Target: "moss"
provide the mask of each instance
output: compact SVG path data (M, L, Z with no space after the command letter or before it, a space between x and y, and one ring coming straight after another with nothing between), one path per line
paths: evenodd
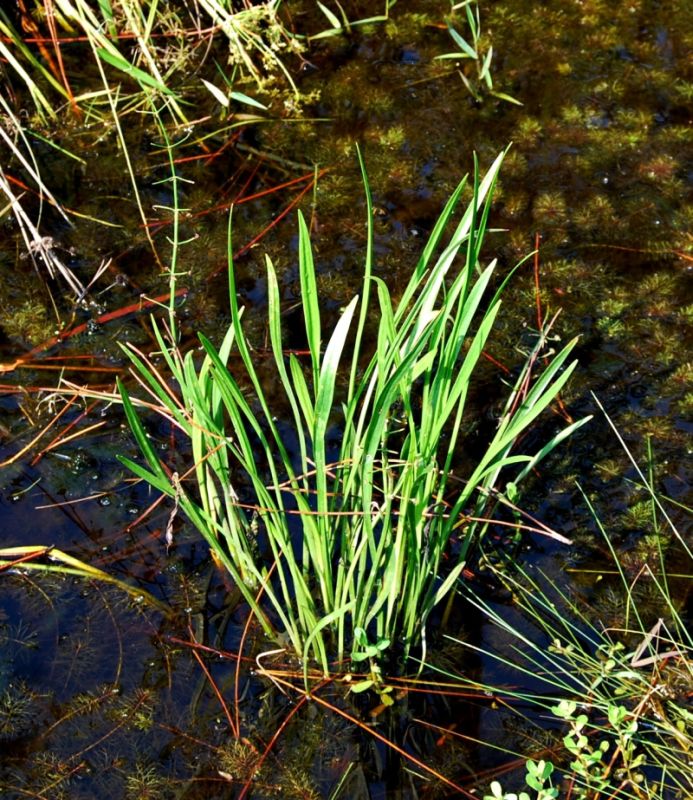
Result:
M530 117L523 118L519 124L514 137L515 141L520 145L524 147L533 147L537 145L542 133L542 125L536 118Z
M583 109L574 104L572 104L562 108L560 114L562 122L570 126L580 127L584 125L585 119L585 115Z
M37 722L37 707L39 696L21 681L8 684L0 694L0 742L6 742L27 735L33 729Z
M26 788L30 787L37 796L50 796L52 800L74 800L74 798L82 796L79 792L79 780L76 775L74 763L56 753L43 751L35 753L30 760L27 772L28 782Z
M687 393L676 403L679 413L683 416L690 416L693 412L693 391ZM688 454L690 455L691 451L689 450Z
M632 504L621 517L622 523L626 528L645 529L651 525L652 519L652 510L650 501L643 501Z
M693 364L687 362L677 367L668 377L665 385L672 391L679 391L693 386Z
M640 414L630 411L623 415L622 424L630 430L637 431L639 436L643 438L652 437L654 440L671 441L676 437L673 420L663 416L652 416L644 417Z
M608 231L619 225L619 218L615 211L611 201L606 195L596 195L589 198L586 203L580 204L574 209L571 221L582 231L584 236L588 236L593 239L598 236L608 238Z
M251 779L258 779L260 767L260 752L248 742L235 739L219 747L217 757L218 769L239 782L245 782Z
M168 781L157 770L155 766L145 764L138 762L135 766L134 771L126 776L125 783L125 789L127 800L159 800L167 795Z
M407 40L411 39L416 40L420 38L422 30L426 30L430 26L438 26L440 19L439 15L417 12L406 12L391 15L385 27L385 33L389 38L397 40Z
M626 333L627 329L622 320L621 320L608 317L597 320L596 325L597 329L606 337L610 339L618 339Z
M511 218L516 218L522 216L528 207L529 203L527 192L519 191L505 196L503 206L503 214Z
M526 176L528 169L528 163L526 155L516 148L512 148L506 157L503 166L503 174L507 180L520 181Z
M675 176L679 166L678 160L669 154L658 154L653 157L638 164L638 174L642 177L652 181L657 184L662 181L666 181Z
M40 344L55 334L56 322L50 318L48 309L45 304L33 299L28 299L16 308L9 304L3 306L0 312L0 324L8 336L34 346Z
M320 792L318 787L313 779L307 771L306 764L296 765L291 764L283 768L281 772L281 780L280 784L276 789L276 796L293 800L320 800L324 795Z
M511 231L509 235L505 246L511 259L517 261L526 255L532 246L531 238L525 230L516 228Z
M401 148L405 141L405 131L402 125L395 125L388 128L378 130L377 139L378 143L384 148L394 150Z
M533 205L532 214L534 221L539 225L546 228L559 227L567 223L568 215L567 205L563 194L557 191L547 191L539 194L534 201Z
M627 296L623 296L623 291L611 297L604 298L599 307L600 311L608 317L616 317L622 315L627 309L629 304L629 300Z
M602 481L609 482L615 478L619 478L622 474L622 465L617 459L606 459L594 464L594 469L599 475Z

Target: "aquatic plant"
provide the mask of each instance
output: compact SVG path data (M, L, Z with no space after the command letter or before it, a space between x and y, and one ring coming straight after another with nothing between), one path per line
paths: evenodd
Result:
M18 546L0 548L0 571L19 569L47 574L52 573L72 576L86 580L96 580L117 586L137 603L144 601L164 612L169 611L166 606L147 592L131 585L54 547L48 546Z
M559 790L552 785L551 777L555 769L553 763L542 760L536 761L528 759L526 763L526 771L525 782L528 787L536 792L533 800L553 800L559 796ZM484 800L532 800L531 795L526 792L515 793L511 792L504 792L499 781L493 781L490 787L491 795L484 795Z
M494 624L501 626L516 640L515 658L488 652L489 656L513 668L514 681L523 672L534 683L538 677L543 686L539 691L524 694L521 688L486 687L490 690L537 706L562 721L566 728L560 745L551 748L552 760L546 763L554 774L554 785L572 784L572 797L646 797L683 796L692 789L687 754L691 748L690 721L685 699L693 683L693 644L674 606L669 606L662 582L649 573L642 579L655 581L665 603L665 612L674 616L659 619L654 625L616 631L593 623L585 613L552 582L529 580L526 574L508 581L523 612L543 634L547 643L542 644L506 621L486 603L479 606ZM512 795L500 793L500 784L496 782L491 796L510 800ZM545 786L527 784L538 791L537 798L550 797ZM640 641L631 650L624 643L624 639Z
M435 57L441 60L458 60L469 59L473 61L476 67L476 72L475 76L468 76L462 69L458 73L465 86L476 102L482 102L484 91L497 98L516 105L523 105L520 101L508 94L495 89L491 73L491 65L493 57L493 46L489 44L488 49L484 50L482 42L482 33L479 6L477 0L464 0L451 6L453 11L464 8L467 22L471 36L471 42L467 41L453 25L452 21L448 21L448 32L460 50L442 54Z
M271 390L264 386L242 324L232 260L229 255L231 325L218 348L201 332L202 362L191 351L184 356L157 324L153 329L168 372L160 371L150 356L127 347L140 383L150 395L146 404L170 421L191 440L193 464L184 474L170 472L155 451L125 386L119 383L125 413L148 466L122 458L132 471L171 498L203 535L219 562L227 569L267 634L295 652L306 666L313 657L328 675L331 657L341 663L346 656L375 665L391 655L405 658L415 644L425 647L428 616L455 585L486 522L482 516L505 468L513 467L513 490L534 466L585 419L560 432L532 456L512 452L517 439L552 401L576 366L567 361L575 342L568 343L535 378L543 335L521 369L494 432L468 475L454 475L475 371L500 308L505 282L485 301L497 262L481 269L478 262L502 153L483 178L474 174L472 200L444 247L442 241L467 180L462 181L445 207L398 302L394 302L386 283L374 274L372 208L365 172L369 230L362 295L346 305L327 340L324 334L308 227L299 214L299 270L307 364L284 345L279 284L272 260L266 258L269 338L277 379ZM243 367L237 377L230 361ZM285 417L280 422L278 394Z
M17 682L3 686L0 692L0 741L8 741L27 734L36 723L39 696L23 683Z
M59 115L50 96L57 92L78 118L86 110L90 117L103 102L101 94L75 87L79 76L68 72L62 54L67 45L82 46L86 40L89 56L101 74L108 70L110 91L123 81L139 88L135 93L119 92L118 110L129 111L149 94L166 97L178 122L187 124L186 105L191 91L198 95L203 86L225 108L233 101L247 106L265 108L237 87L248 82L254 89L264 89L280 75L296 99L299 95L292 66L286 63L291 57L302 63L307 41L350 33L352 28L387 21L390 9L397 0L384 0L383 13L357 20L349 20L338 3L339 17L326 5L317 1L317 8L329 23L329 28L307 35L294 33L283 10L283 0L235 3L230 0L200 0L192 9L185 3L160 3L156 0L131 0L117 4L106 0L55 0L49 3L37 0L33 12L22 2L14 13L0 9L0 56L7 65L12 79L27 90L40 121L56 121ZM227 44L226 63L215 63L224 86L223 90L204 77L191 82L189 76L197 71L212 48L211 42Z
M293 91L297 92L291 73L282 60L286 54L300 54L304 46L285 25L279 14L282 0L269 0L236 8L225 0L204 0L192 11L183 4L162 4L145 0L116 4L108 1L91 3L87 0L57 0L53 3L39 4L35 19L22 4L18 10L23 30L32 34L33 40L20 33L11 15L0 9L0 53L10 66L13 76L25 85L41 119L58 118L46 91L58 91L77 115L95 98L75 91L64 67L61 49L66 43L78 42L85 37L95 63L139 84L142 91L153 91L168 97L179 120L187 120L179 94L182 81L197 58L197 47L190 45L202 43L216 35L226 40L231 74L236 69L258 85L278 72L283 74ZM41 36L36 17L46 21L49 36ZM246 103L248 97L238 91L232 98ZM51 49L45 46L44 41L51 42Z
M627 572L591 501L582 494L614 564L598 570L606 588L594 590L589 600L568 592L558 580L538 571L506 564L496 575L513 596L514 611L499 607L461 588L471 604L504 636L504 646L493 650L458 641L461 646L483 653L506 675L512 689L499 684L484 687L511 702L537 708L562 724L563 732L557 744L531 757L546 759L542 771L530 759L526 765L535 782L526 781L536 794L504 793L498 780L491 788L490 800L556 796L554 786L569 785L572 798L656 798L688 796L693 786L690 773L691 717L686 703L693 686L693 641L683 609L670 590L675 581L687 578L681 558L690 565L691 551L665 509L666 500L658 495L651 463L646 473L638 468L638 487L648 495L650 521L659 533L653 555L641 564L635 576ZM614 598L610 602L619 619L606 618L599 598L605 591ZM666 562L666 547L675 548L678 555L676 576Z
M134 773L126 775L125 782L125 796L134 800L158 800L165 797L167 784L165 777L159 774L155 765L151 765L138 762L135 766Z

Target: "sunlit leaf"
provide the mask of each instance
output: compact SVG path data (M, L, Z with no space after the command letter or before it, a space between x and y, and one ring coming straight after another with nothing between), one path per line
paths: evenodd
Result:
M105 62L128 75L138 82L170 96L175 96L175 93L150 74L133 65L123 57L103 48L98 48L96 52L99 57Z

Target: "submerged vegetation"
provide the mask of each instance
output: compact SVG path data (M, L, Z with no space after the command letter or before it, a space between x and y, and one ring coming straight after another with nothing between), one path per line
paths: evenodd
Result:
M486 796L494 800L679 800L690 795L692 645L687 614L691 567L687 492L692 372L684 347L690 319L690 121L692 32L681 0L656 3L394 0L198 0L25 0L0 7L0 267L4 295L0 308L0 793L3 797L180 799Z

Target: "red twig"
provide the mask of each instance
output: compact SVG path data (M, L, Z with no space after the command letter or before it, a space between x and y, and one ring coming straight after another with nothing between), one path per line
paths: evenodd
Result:
M213 690L217 697L226 717L234 738L238 739L238 731L235 726L234 722L229 709L217 685L202 658L197 651L198 650L193 649L193 655L200 666Z
M32 561L45 555L52 550L52 546L49 546L35 550L0 566L0 572L6 571L11 569L18 565L28 561Z
M65 70L60 47L60 41L57 34L53 4L53 0L45 0L45 11L51 39L54 49L57 61L59 73L61 79L73 111L78 118L81 118L82 113L76 101L73 93Z
M61 332L35 347L15 362L17 366L31 358L48 350L65 340L85 332L91 324L105 324L111 321L145 309L164 304L170 299L170 292L153 298L143 296L136 302L99 316L94 320L80 324L66 331ZM175 292L175 297L185 296L190 291L186 288L181 288Z
M485 351L482 351L482 356L486 358L489 362L503 371L507 375L511 374L511 370L508 368Z
M83 420L93 409L97 405L98 401L94 401L74 420L70 423L34 457L29 466L35 466L45 453L49 451L63 440L66 434Z

